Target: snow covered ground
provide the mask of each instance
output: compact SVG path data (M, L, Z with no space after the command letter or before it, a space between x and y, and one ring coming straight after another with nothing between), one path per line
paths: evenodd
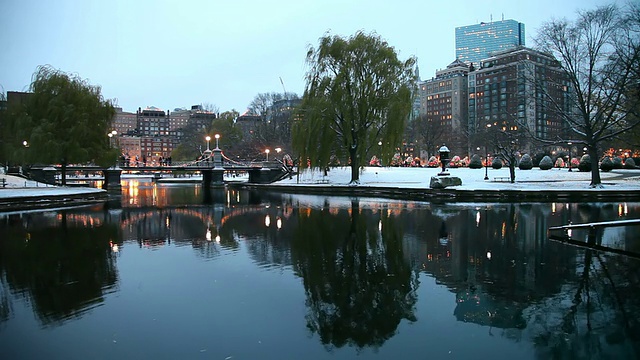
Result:
M503 189L518 190L593 190L597 191L606 190L640 190L640 170L630 170L624 169L607 172L600 172L603 185L603 189L589 189L591 176L590 172L580 172L576 170L570 172L566 169L559 169L541 170L537 168L529 170L522 170L516 169L516 182L512 184L508 181L509 169L504 167L500 169L480 169L458 168L447 169L451 176L460 177L463 185L449 188L463 190L499 190ZM364 167L360 173L360 182L358 186L412 188L429 188L431 177L436 176L442 170L438 168L368 167ZM326 177L320 171L303 170L299 177L295 176L291 179L286 179L276 184L295 184L312 186L347 185L351 179L350 168L331 168ZM484 180L486 171L489 180Z
M609 191L640 191L640 170L614 170L610 172L601 172L603 189L590 189L590 173L575 171L570 172L566 169L541 170L537 168L530 170L516 170L516 182L513 184L508 181L509 173L508 168L496 169L483 169L453 168L448 170L451 176L456 176L462 179L462 185L449 188L460 190L539 190L543 191L564 190ZM360 186L367 187L429 188L431 178L440 172L440 168L364 167L360 173ZM61 187L49 185L9 175L0 175L0 179L6 179L5 188L0 182L0 199L4 199L30 196L35 197L58 195L90 194L105 191L101 189L86 187ZM303 170L301 174L274 184L309 186L326 186L349 185L351 168L331 168L326 177L318 170ZM486 170L489 180L484 180Z
M0 199L5 199L27 197L39 197L48 196L69 195L88 194L104 192L104 190L95 188L83 187L62 187L45 184L15 176L7 175L0 175ZM6 180L3 188L2 179Z

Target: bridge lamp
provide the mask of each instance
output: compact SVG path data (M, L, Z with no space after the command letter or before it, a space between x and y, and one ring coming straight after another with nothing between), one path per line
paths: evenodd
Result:
M209 150L209 148L211 137L207 135L205 138L205 139L207 142L207 150Z
M268 158L270 150L268 149L265 150L266 155L266 159L267 163L269 161Z
M219 142L220 134L215 134L214 136L216 140L216 149L220 148L219 147Z

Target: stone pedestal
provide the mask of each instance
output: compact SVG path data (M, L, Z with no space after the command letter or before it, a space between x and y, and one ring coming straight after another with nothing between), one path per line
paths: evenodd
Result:
M224 178L223 180L224 168L215 168L213 169L202 170L203 178L203 188L207 189L213 187L217 187L224 186Z
M457 186L462 185L462 181L459 177L451 176L439 176L435 177L431 177L430 184L430 188L435 189L442 189L451 186Z
M56 176L57 170L53 167L49 166L51 167L46 167L42 169L43 177L45 183L50 184L56 184Z
M257 169L252 169L248 171L249 173L249 183L259 184L263 184L270 183L271 181L271 170L267 168L255 168Z
M103 189L121 189L121 175L122 169L115 167L111 167L103 171L104 175L104 179Z

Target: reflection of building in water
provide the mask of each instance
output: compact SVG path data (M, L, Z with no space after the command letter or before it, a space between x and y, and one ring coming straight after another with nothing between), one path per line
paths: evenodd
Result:
M454 315L458 321L469 322L485 326L489 326L497 328L509 328L524 329L526 326L526 322L523 316L523 310L530 304L527 302L513 302L507 297L501 297L493 296L479 288L472 290L467 289L459 290L456 294L456 307L454 311Z
M446 231L442 232L442 219L430 220L431 230L423 237L427 249L424 260L424 271L436 278L437 282L445 285L457 294L455 316L460 320L498 327L521 328L524 323L521 312L533 299L540 299L560 291L562 284L575 276L576 260L576 250L546 241L549 214L551 205L540 205L532 206L511 204L494 204L459 210L454 216L446 216L444 222Z

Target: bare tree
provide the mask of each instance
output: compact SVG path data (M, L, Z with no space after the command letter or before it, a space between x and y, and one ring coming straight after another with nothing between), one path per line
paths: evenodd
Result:
M505 163L509 169L510 175L510 182L514 183L516 178L515 169L521 154L521 149L522 143L526 142L526 132L522 130L514 131L508 131L504 128L500 128L497 126L487 126L485 135L487 143L491 144L494 150L494 157L499 157L504 160Z
M219 112L220 111L218 106L214 104L208 102L205 102L201 103L202 110L213 113L218 114Z
M421 115L409 124L407 132L411 132L407 137L415 140L417 144L424 146L427 151L427 155L431 156L435 149L442 145L442 140L445 130L446 129L442 126L431 117L427 115Z
M629 5L623 12L615 5L606 5L592 10L579 12L576 20L572 22L565 20L553 20L543 24L536 39L538 46L558 59L569 80L568 84L557 86L568 86L569 107L558 108L569 129L569 138L563 141L585 145L592 160L591 187L601 187L601 179L597 164L599 159L598 146L602 143L613 139L638 125L637 109L640 99L638 95L639 32L638 6Z
M272 146L291 149L291 125L294 112L293 103L300 98L297 94L289 92L281 93L271 92L273 93L263 93L257 94L249 105L248 110L250 114L260 116L261 121L257 126L254 135L257 145L262 148Z

